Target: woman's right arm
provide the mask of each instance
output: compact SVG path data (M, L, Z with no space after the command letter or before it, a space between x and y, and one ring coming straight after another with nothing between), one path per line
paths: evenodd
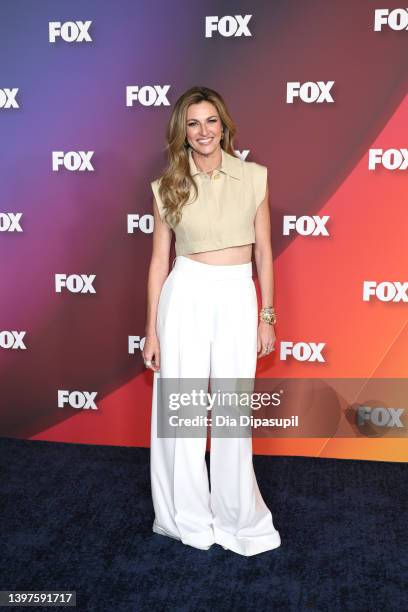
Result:
M153 198L153 206L154 224L151 261L149 266L147 286L147 312L145 334L145 344L142 352L143 358L153 360L151 368L156 371L160 369L160 350L156 327L158 303L162 286L168 275L169 271L169 259L172 235L171 229L165 222L161 220L158 207L154 197Z

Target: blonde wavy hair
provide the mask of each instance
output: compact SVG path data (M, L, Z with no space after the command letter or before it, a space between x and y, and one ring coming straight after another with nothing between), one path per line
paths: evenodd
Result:
M159 193L165 212L164 216L169 225L173 227L179 223L182 217L182 209L189 199L192 186L194 191L193 202L198 194L198 187L190 172L188 153L189 144L186 138L187 124L187 110L190 105L206 101L212 103L216 108L222 124L223 136L221 142L221 147L230 154L235 156L233 141L236 131L235 125L220 94L210 88L198 86L194 86L182 94L175 103L166 131L166 143L165 151L167 151L168 161L167 166L162 174L159 189Z

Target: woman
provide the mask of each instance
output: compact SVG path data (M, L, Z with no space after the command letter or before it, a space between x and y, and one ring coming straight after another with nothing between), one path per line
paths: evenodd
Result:
M273 277L268 198L267 168L256 163L243 161L234 155L233 140L236 129L221 96L209 88L193 87L182 95L176 103L167 129L168 167L160 178L152 182L154 221L153 248L148 279L146 338L143 351L144 365L154 371L151 435L151 483L155 518L152 531L181 540L185 544L207 550L215 543L239 554L249 556L273 549L281 545L280 535L273 525L272 516L260 493L253 468L251 436L215 436L211 428L210 489L205 459L206 435L185 437L178 432L162 437L157 431L165 409L158 407L158 381L201 379L237 380L254 379L258 352L261 358L274 350L275 337L273 325L275 318L272 305ZM254 250L263 303L259 323L256 291L252 277L252 243ZM169 275L169 258L172 230L176 238L176 257Z

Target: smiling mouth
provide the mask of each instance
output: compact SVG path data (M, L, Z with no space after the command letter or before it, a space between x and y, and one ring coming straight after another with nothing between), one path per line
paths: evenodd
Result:
M213 139L213 137L209 137L211 138L203 139L198 139L198 142L201 144L206 144L210 143Z

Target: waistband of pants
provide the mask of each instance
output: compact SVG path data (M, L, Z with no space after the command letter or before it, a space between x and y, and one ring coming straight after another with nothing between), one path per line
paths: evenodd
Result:
M252 262L253 261L241 264L218 265L203 263L181 255L179 255L173 260L172 269L178 272L189 275L193 278L224 279L233 278L252 277Z

